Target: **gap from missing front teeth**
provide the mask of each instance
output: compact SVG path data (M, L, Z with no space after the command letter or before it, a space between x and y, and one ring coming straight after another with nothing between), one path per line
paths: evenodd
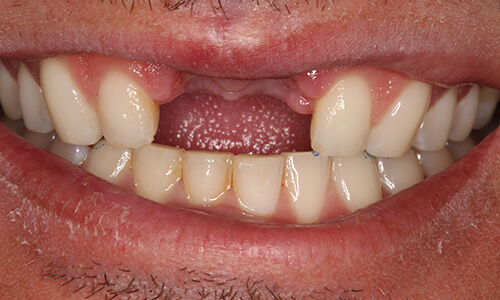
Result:
M409 81L375 124L370 123L373 89L363 75L352 71L333 78L328 91L315 101L311 131L312 147L318 152L300 152L266 156L192 151L151 143L157 127L156 105L136 82L120 72L106 76L101 87L99 103L93 107L78 90L64 64L58 61L53 65L42 67L42 90L21 64L16 81L4 65L0 65L0 99L4 113L3 121L30 142L60 156L110 182L134 189L137 194L158 202L217 212L221 210L230 215L251 215L278 222L293 223L317 223L366 206L379 200L386 194L392 194L409 187L445 169L475 145L469 136L472 128L483 128L489 121L498 99L498 91L483 87L470 86L459 102L457 88L447 89L431 100L431 86L415 81ZM106 131L110 132L105 140L95 141ZM24 121L11 121L24 115ZM53 78L63 78L54 85ZM120 119L121 114L133 117ZM102 130L103 125L114 128ZM67 101L68 94L73 96ZM56 134L52 129L54 123Z

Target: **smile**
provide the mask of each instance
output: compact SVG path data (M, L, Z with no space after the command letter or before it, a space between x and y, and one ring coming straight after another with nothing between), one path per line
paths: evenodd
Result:
M23 272L38 289L40 300L61 297L112 299L315 299L442 296L435 286L446 281L446 294L460 296L480 289L454 272L477 265L468 257L485 257L495 245L490 238L500 236L497 196L499 140L495 110L500 93L494 37L478 33L473 43L462 37L467 29L457 24L453 36L445 25L425 26L425 34L416 34L404 18L405 8L396 3L386 13L362 4L354 20L341 18L343 11L353 11L348 3L316 10L301 5L286 7L277 20L271 21L276 11L260 8L249 14L242 8L253 4L212 6L209 14L202 7L209 4L187 5L164 15L159 4L118 7L96 2L78 14L81 4L48 2L3 7L27 16L33 10L49 11L57 6L57 13L34 29L28 25L0 34L0 101L2 108L0 131L0 172L1 252L14 258L5 266L19 280ZM98 19L98 14L121 21L131 15L138 19L121 26ZM498 271L498 256L491 256L492 263L481 266L483 275ZM181 34L168 17L191 24ZM30 289L11 284L7 292L19 296ZM401 30L374 30L389 20ZM323 40L328 47L313 46L317 53L311 56L309 45L314 45ZM290 29L286 34L269 29L270 25ZM95 21L96 32L79 26ZM0 22L6 29L15 16ZM65 31L58 24L63 20L70 20ZM417 13L415 23L430 16ZM253 23L258 10L263 23ZM36 39L19 38L20 33ZM435 39L440 33L447 41ZM440 11L445 19L453 16Z

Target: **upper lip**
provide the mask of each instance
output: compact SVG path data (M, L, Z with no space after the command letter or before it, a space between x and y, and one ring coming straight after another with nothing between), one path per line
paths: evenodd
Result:
M428 2L419 0L413 3L411 19L406 4L392 3L390 8L378 9L365 1L353 1L343 10L343 1L336 9L320 14L312 8L304 5L293 9L291 14L265 10L250 11L238 6L255 5L247 2L227 3L223 9L229 19L201 8L192 12L187 9L171 12L156 5L153 9L137 7L131 13L118 6L110 10L106 4L89 4L81 8L77 4L58 6L56 10L41 2L24 2L18 7L4 7L1 14L11 14L15 10L23 19L3 18L0 39L0 57L39 58L61 54L96 52L133 59L161 63L180 70L209 76L246 79L287 77L302 72L320 68L344 67L356 65L371 65L399 71L419 80L447 85L473 82L500 88L500 77L493 71L500 69L500 54L495 50L498 43L497 35L491 33L500 32L500 26L490 8L480 8L485 4L476 2L455 6L448 3L446 9L424 9ZM98 14L100 10L119 15L128 22L112 22ZM262 18L252 24L253 14L270 14L271 18ZM46 12L54 17L43 21L36 19L38 14ZM484 30L478 32L473 31L479 17ZM37 14L23 14L23 10L36 10ZM450 22L459 16L462 22ZM22 26L33 22L38 26ZM327 21L329 26L317 26ZM130 45L142 45L132 49ZM168 18L175 13L177 18ZM421 11L414 7L423 7Z

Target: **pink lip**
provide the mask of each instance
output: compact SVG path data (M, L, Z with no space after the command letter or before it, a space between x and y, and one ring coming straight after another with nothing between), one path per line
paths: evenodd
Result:
M105 272L132 273L148 283L153 276L187 298L197 299L201 289L230 289L243 293L255 288L268 300L273 292L302 298L310 295L325 299L336 297L457 298L477 295L497 284L499 265L497 241L500 237L497 196L500 170L500 133L498 129L454 166L438 175L396 195L354 213L314 226L261 225L163 206L126 192L50 154L34 148L0 125L0 212L5 218L0 218L0 253L16 254L1 270L9 276L0 278L2 289L25 298L32 298L34 285L39 299L51 299L54 291L67 295L95 279L84 276L64 284L72 276L83 275L85 267L102 277ZM297 8L303 26L290 32L263 30L272 25L279 29L288 24L288 14L262 9L263 21L247 39L233 40L225 32L235 32L256 17L248 9L249 2L228 3L224 10L229 19L210 10L201 10L195 19L188 10L168 11L137 6L133 14L116 6L114 11L98 0L88 4L44 0L22 4L16 8L0 5L0 57L36 58L89 51L166 64L171 67L204 75L234 78L285 77L315 68L366 64L389 68L422 80L444 84L474 82L499 87L500 54L496 51L498 26L495 14L476 1L448 11L434 2L414 1L410 18L405 3L392 3L390 8L378 10L367 1L345 1L339 9L324 15L304 6ZM477 34L472 33L477 17L486 28ZM475 277L492 276L491 280L470 282L471 271ZM207 38L209 32L216 33L215 39L195 39L199 35ZM464 20L459 24L447 22L458 15ZM259 34L265 43L248 43ZM318 27L323 20L332 26ZM412 21L419 21L422 27L414 27ZM474 11L486 11L479 18ZM117 282L128 285L130 278ZM61 277L43 278L56 273ZM188 25L179 30L184 20Z

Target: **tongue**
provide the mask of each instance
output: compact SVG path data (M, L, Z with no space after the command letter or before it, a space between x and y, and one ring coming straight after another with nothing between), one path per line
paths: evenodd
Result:
M291 151L310 151L310 115L301 115L294 112L284 102L268 96L256 95L235 101L228 101L212 94L200 93L182 94L172 102L160 106L160 118L159 127L155 139L155 143L175 146L189 150L201 150L223 152L258 154L274 154Z

